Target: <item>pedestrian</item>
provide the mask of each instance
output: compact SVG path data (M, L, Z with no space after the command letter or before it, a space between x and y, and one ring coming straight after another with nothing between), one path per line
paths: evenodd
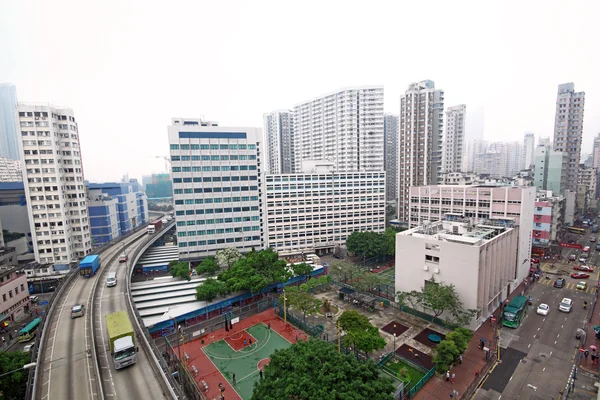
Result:
M269 321L268 323L268 330L272 329L271 328L271 325Z
M263 372L261 368L259 371L259 376L261 380L263 377Z
M234 372L232 375L232 379L233 385L236 385L236 375Z
M459 396L459 392L457 390L453 390L453 394L458 398Z
M243 341L244 346L246 346L247 342L245 338Z
M252 345L252 340L250 337L249 341L249 345Z
M12 341L13 338L12 333L9 332L9 341Z
M451 399L452 399L454 395L452 391L449 395Z
M584 354L584 356L587 362L587 359L589 355L589 350L587 349L585 349Z
M455 383L455 373L452 373L451 378L451 382L454 383Z
M459 364L462 364L463 358L462 354L460 355L459 356Z
M450 379L450 373L451 372L447 371L446 376L446 381L449 381Z
M2 337L2 343L4 347L6 344L6 342L5 337Z

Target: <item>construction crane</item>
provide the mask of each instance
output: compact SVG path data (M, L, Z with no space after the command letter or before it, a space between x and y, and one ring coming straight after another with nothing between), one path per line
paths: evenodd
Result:
M169 165L171 161L170 157L164 156L155 156L155 158L164 159L165 161L165 168L168 173L170 173L170 170Z

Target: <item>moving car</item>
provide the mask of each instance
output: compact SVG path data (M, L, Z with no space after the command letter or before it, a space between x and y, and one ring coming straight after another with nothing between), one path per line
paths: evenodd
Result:
M532 258L531 260L531 264L532 263L536 264L539 263L539 259L535 258Z
M575 266L574 269L579 271L583 271L592 273L594 272L593 268L590 267L585 265L581 265L579 266Z
M589 253L590 249L590 246L585 246L582 251L584 252L582 253Z
M590 275L586 273L579 272L571 274L571 277L575 279L586 279L590 277Z
M573 303L572 299L568 298L563 298L559 305L559 311L566 312L568 312L567 313L571 311Z
M582 290L586 290L588 286L587 284L588 283L584 281L577 283L576 289Z
M583 263L587 262L587 255L583 255L579 258L579 262Z
M590 242L596 242L596 238L593 236L591 237L590 238Z
M537 309L537 314L545 316L547 316L550 308L549 305L543 303L539 305Z
M35 341L32 342L28 344L23 348L23 352L30 352L33 347L34 347L35 343Z
M119 263L127 262L128 258L127 254L126 253L122 253L119 258Z
M572 255L569 255L569 261L575 261L577 258L578 257L574 254L570 254Z
M555 281L553 286L556 288L563 288L565 285L565 279L563 278L557 278Z
M31 295L30 297L29 295L30 302L33 303L37 303L39 301L39 297L35 295Z
M77 304L73 306L71 312L71 318L81 317L84 316L85 309L83 304Z

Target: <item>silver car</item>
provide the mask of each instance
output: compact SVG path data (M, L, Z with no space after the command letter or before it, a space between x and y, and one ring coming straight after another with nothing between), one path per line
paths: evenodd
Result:
M84 316L85 309L84 305L80 304L76 304L78 305L74 305L71 310L71 318L75 318Z

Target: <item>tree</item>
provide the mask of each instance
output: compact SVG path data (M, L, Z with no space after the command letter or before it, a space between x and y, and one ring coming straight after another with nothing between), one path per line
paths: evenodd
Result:
M196 287L196 299L200 301L205 301L209 302L219 296L222 296L228 293L227 284L217 279L207 278L204 282Z
M308 276L313 272L313 268L312 266L305 263L299 263L291 266L294 275L299 276Z
M367 329L371 326L373 326L365 315L353 310L349 310L343 312L341 316L337 319L340 326L343 330L347 332L359 330L363 330Z
M287 305L295 309L302 311L304 319L306 319L306 316L311 314L316 313L321 305L321 300L314 297L308 293L304 291L297 291L287 292L286 290Z
M349 262L342 261L332 263L329 268L329 273L334 280L340 282L352 282L362 274L363 270L357 265Z
M456 346L460 354L464 353L468 346L468 344L472 336L472 332L467 329L462 327L459 327L454 330L446 335L445 340L449 340L453 342Z
M398 303L403 304L407 302L411 304L413 308L420 308L431 311L433 315L432 318L441 316L446 310L453 318L453 322L459 325L468 325L471 320L478 310L471 309L465 310L454 285L436 281L433 277L430 281L427 281L424 287L422 287L421 292L414 291L408 292L397 292Z
M373 258L373 257L385 255L385 252L383 239L383 235L379 233L367 231L368 232L354 232L346 239L346 246L349 251L359 256L366 258Z
M396 235L398 232L392 228L387 228L383 234L384 243L385 255L390 256L394 256L395 254L396 240Z
M351 356L338 352L335 346L319 340L310 340L305 342L301 341L286 349L281 349L272 354L270 363L265 367L264 378L255 383L252 399L270 400L291 399L303 400L314 399L357 399L392 400L394 388L390 380L381 374L376 365L370 360L365 363L361 363Z
M178 277L183 279L190 280L190 273L189 264L186 262L177 262L173 264L169 263L170 267L169 271L172 276L174 277Z
M215 256L216 261L221 269L225 268L231 268L237 261L244 256L235 248L231 247L229 248L218 250Z
M17 370L19 371L12 373L0 378L0 398L8 400L20 400L25 398L29 370L22 370L23 366L31 362L31 354L29 353L18 351L13 352L0 352L0 374Z
M207 257L196 267L196 272L200 275L205 273L211 276L215 274L219 268L219 266L216 261L215 258L211 257Z
M438 373L444 373L450 369L450 367L460 353L454 342L449 340L442 340L436 347L434 350L434 355L432 359L433 362L436 363L436 369Z
M368 272L364 272L357 280L353 285L357 289L361 291L366 292L378 287L384 282L381 277L375 274Z
M349 311L344 311L338 319L339 325L346 333L344 340L345 345L348 347L353 347L358 350L363 351L368 358L368 353L385 347L386 341L380 335L378 328L372 325L366 316L356 311L351 310Z

